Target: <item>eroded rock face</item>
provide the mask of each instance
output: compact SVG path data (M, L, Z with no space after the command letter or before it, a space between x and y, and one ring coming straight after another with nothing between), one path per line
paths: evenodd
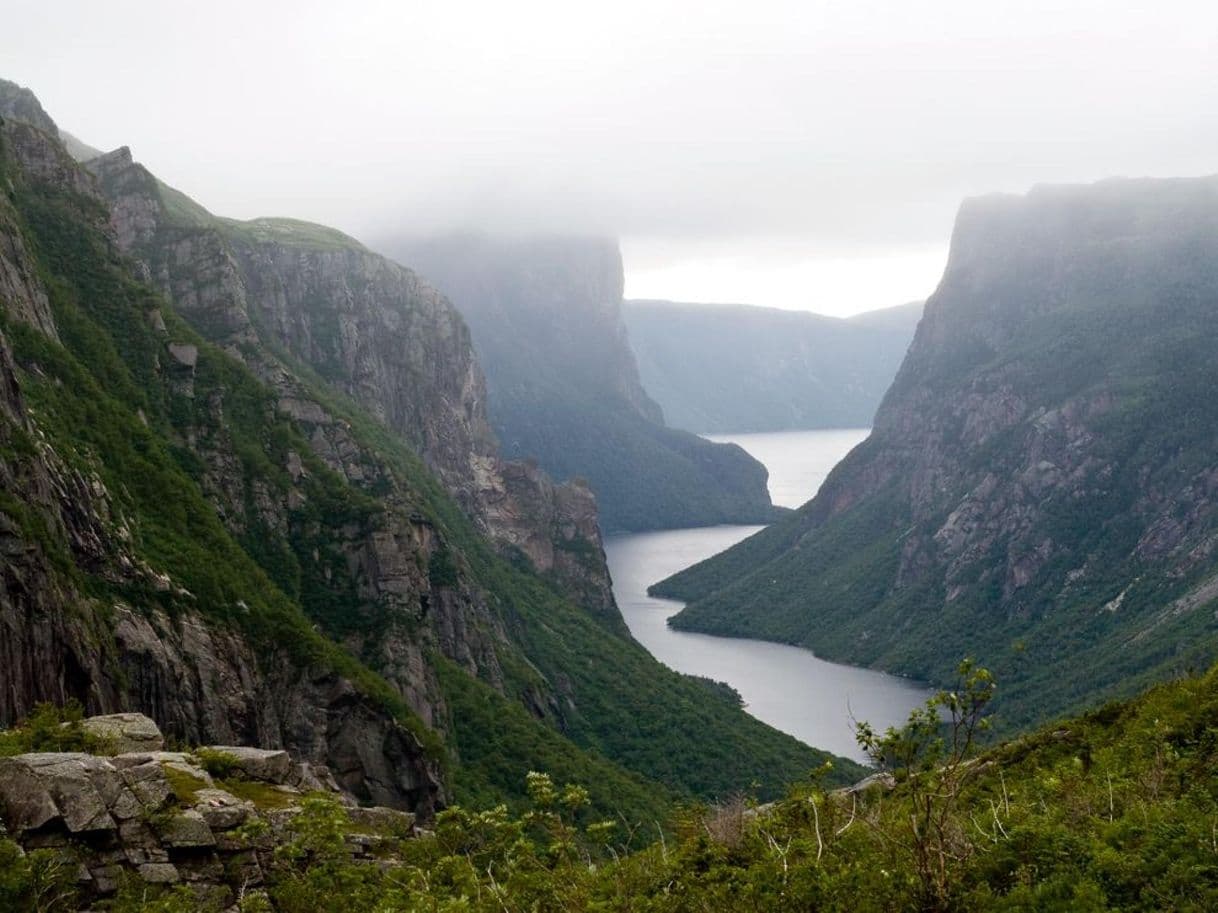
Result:
M613 596L607 569L602 573L604 558L595 497L585 482L577 481L557 486L533 462L505 462L487 459L478 468L479 497L490 525L496 530L501 542L522 552L538 571L556 581L561 589L576 596L580 603L595 612L603 619L618 626L623 624ZM599 570L589 574L589 567Z
M81 868L80 886L92 900L114 893L122 881L133 876L153 886L189 882L199 893L230 904L237 893L261 885L276 845L292 837L293 821L305 792L299 785L305 779L312 795L328 793L338 802L348 804L348 846L353 860L370 862L393 850L392 839L412 836L414 815L386 807L353 807L349 795L318 785L333 778L316 764L308 768L285 752L230 745L216 748L236 763L226 782L236 789L256 782L274 800L264 806L217 787L190 752L130 752L107 758L84 753L35 753L0 759L0 819L7 834L27 849L51 849ZM112 732L117 722L146 734L150 721L132 713L84 720L87 732ZM260 829L241 829L255 820L264 826Z

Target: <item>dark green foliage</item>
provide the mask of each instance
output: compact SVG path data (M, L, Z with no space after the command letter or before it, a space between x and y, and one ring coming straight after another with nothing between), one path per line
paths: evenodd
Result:
M61 708L51 704L40 704L28 718L19 721L11 729L0 729L0 757L16 755L31 752L88 752L98 754L105 753L108 747L104 739L85 731L81 724L83 709L79 703L71 702Z
M628 773L593 751L579 751L570 741L533 719L521 705L509 700L444 660L439 667L450 714L452 745L461 762L454 767L453 786L458 802L472 808L488 808L503 801L518 809L524 800L517 758L527 758L531 764L567 781L588 784L592 807L602 816L640 822L667 815L678 794L638 775Z
M344 843L353 828L343 807L328 798L308 799L273 854L264 895L251 892L240 908L247 913L376 910L384 913L537 911L541 913L713 913L813 911L820 913L1014 913L1018 911L1208 911L1218 903L1218 852L1214 839L1218 808L1218 672L1161 686L1128 703L1112 705L975 756L968 734L979 727L995 685L987 674L969 665L958 689L940 694L902 729L862 735L895 776L894 787L875 786L849 793L826 790L816 777L795 784L785 798L763 809L737 799L714 808L687 807L668 818L663 841L624 820L606 820L589 802L589 790L544 772L519 772L516 808L460 806L441 812L428 833L405 840L384 834L382 865L351 863ZM0 900L29 895L30 865L0 841ZM113 909L177 912L175 894L128 888ZM43 866L55 859L43 850Z
M64 913L79 909L76 889L77 867L72 859L52 850L37 850L23 854L17 844L0 836L0 910L16 913Z

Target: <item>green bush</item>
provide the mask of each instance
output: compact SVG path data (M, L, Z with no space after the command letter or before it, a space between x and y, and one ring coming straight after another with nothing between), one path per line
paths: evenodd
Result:
M0 731L0 757L32 752L87 752L97 754L107 754L110 747L106 739L85 731L82 725L83 709L78 701L70 701L61 707L51 703L40 703L29 716L10 729Z

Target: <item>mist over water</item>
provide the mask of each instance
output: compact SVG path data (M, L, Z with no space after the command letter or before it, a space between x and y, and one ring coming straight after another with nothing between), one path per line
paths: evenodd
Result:
M740 691L749 713L810 745L863 761L853 734L854 720L867 720L880 729L903 722L911 709L924 701L930 691L914 682L879 672L828 662L801 648L762 641L719 637L669 629L667 620L683 603L647 596L647 587L671 574L727 548L762 528L758 526L720 526L610 536L605 545L616 598L632 634L659 660L677 671L727 682ZM793 507L811 498L829 471L850 449L866 437L868 429L717 435L711 439L736 441L770 469L770 492L775 503Z

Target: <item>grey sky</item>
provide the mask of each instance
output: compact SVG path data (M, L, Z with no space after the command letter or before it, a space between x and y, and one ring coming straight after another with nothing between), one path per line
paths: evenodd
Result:
M1218 3L868 1L509 3L99 2L7 1L0 36L0 74L32 88L61 126L103 149L126 143L152 170L219 213L240 217L288 215L334 224L362 237L453 228L612 232L623 238L631 295L743 301L845 314L927 295L941 269L955 208L961 196L994 190L1021 191L1034 182L1218 172Z

